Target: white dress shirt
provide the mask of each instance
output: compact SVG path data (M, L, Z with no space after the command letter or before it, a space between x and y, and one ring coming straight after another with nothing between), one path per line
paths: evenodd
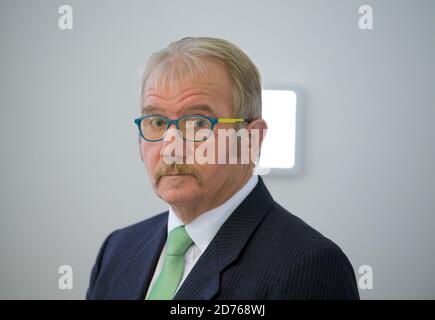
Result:
M211 242L218 231L227 219L255 187L258 181L258 176L254 174L241 189L221 205L202 214L190 223L185 226L185 229L193 241L193 243L186 252L184 258L185 262L183 276L177 288L177 292L180 287L202 254ZM158 263L146 295L147 298L151 290L163 267L166 253L166 242L159 257ZM167 230L168 233L175 228L183 224L172 209L172 207L169 207L169 212Z

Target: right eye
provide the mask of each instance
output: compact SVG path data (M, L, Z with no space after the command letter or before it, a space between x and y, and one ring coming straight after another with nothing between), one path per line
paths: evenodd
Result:
M165 125L165 121L163 119L159 118L153 118L151 119L150 119L149 123L151 127L156 128L160 128L164 126Z

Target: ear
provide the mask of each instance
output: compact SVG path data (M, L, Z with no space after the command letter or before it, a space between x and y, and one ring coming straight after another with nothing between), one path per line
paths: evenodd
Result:
M250 144L251 150L250 149L251 155L257 155L255 161L257 161L260 155L261 151L261 147L265 137L267 133L268 126L265 120L261 118L254 120L250 122L246 128L249 132L250 134L251 146ZM255 133L254 135L253 131L254 129Z
M252 128L253 129L259 130L259 139L260 147L266 135L268 127L266 122L264 119L260 118L258 119L256 119L250 122L246 128L247 129L251 132Z

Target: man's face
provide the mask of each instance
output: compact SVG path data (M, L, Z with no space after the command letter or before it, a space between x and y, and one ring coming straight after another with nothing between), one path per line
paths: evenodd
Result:
M154 106L146 114L158 114L170 119L175 119L187 115L203 115L218 118L227 118L232 117L231 81L224 68L219 64L206 61L207 71L206 79L202 81L192 81L188 79L180 79L175 87L170 89L166 86L156 88L155 83L161 73L157 70L153 71L146 83L143 97L145 109L149 106ZM154 189L158 196L171 205L186 205L211 201L223 195L236 177L240 176L243 170L247 169L247 165L223 164L184 164L199 175L164 175L159 178L155 176L162 167L167 166L163 159L167 145L171 142L167 139L156 142L151 142L141 139L140 145L142 157ZM231 128L231 126L218 125L213 132L217 132L217 128ZM191 144L194 149L204 142L196 142ZM210 110L193 106L208 106ZM187 152L180 156L186 158Z

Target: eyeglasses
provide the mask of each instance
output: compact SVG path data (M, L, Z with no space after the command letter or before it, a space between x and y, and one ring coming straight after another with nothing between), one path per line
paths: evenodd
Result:
M216 118L200 115L187 115L177 119L172 120L159 115L147 115L136 119L134 121L138 127L140 136L147 141L154 142L161 141L164 137L167 131L172 124L174 124L176 128L181 134L184 140L197 142L207 140L216 124L221 123L251 122L250 120L239 118ZM196 134L190 134L201 130L201 138L196 137ZM190 136L188 139L188 131ZM189 132L188 129L193 130Z

